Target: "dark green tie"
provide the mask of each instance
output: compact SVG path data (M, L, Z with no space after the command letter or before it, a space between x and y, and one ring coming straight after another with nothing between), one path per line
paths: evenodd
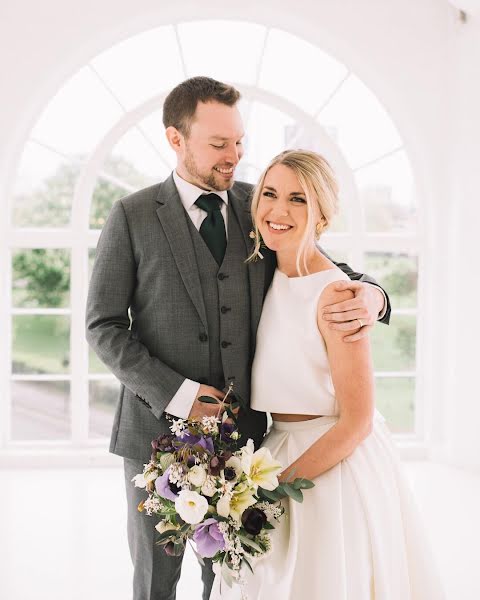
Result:
M217 194L212 193L202 195L197 199L195 203L198 207L207 212L207 214L202 223L199 231L214 258L219 265L222 263L225 253L227 241L226 238L225 223L220 208L223 201Z

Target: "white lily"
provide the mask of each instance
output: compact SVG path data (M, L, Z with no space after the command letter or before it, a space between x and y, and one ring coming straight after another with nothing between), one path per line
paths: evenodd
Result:
M274 490L279 484L277 475L282 471L283 467L281 463L273 459L269 449L265 447L263 447L253 453L253 442L249 445L247 442L247 448L243 447L242 458L242 467L246 475L248 482L254 486L261 487L267 490Z

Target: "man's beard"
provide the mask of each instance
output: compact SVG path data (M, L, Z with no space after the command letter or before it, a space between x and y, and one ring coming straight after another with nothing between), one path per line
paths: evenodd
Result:
M184 164L186 169L191 176L193 178L202 183L205 188L209 189L213 189L217 191L224 191L229 189L233 186L234 180L233 178L229 181L222 180L221 175L216 176L214 170L213 170L207 174L202 174L199 170L197 166L193 155L187 146Z

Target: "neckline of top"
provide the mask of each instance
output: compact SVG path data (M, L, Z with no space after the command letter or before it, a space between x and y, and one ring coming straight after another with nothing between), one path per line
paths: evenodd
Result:
M280 274L281 276L289 281L302 280L308 279L321 274L328 273L334 271L338 271L343 272L337 267L328 269L324 269L307 275L298 276L294 277L290 277L284 273L277 267L276 272Z

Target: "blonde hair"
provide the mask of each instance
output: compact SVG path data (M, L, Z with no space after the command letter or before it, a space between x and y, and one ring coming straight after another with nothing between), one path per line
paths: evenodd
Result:
M296 176L305 194L308 210L307 225L297 253L296 267L299 274L309 273L306 262L308 250L312 241L315 237L316 227L319 221L322 225L322 231L328 227L337 211L338 201L338 186L332 169L328 162L321 156L314 152L306 150L287 150L274 157L261 175L254 191L251 207L252 218L256 243L253 251L247 261L255 260L260 255L261 238L256 219L258 207L266 176L271 168L277 165L284 165L291 169ZM303 270L300 266L301 261Z

